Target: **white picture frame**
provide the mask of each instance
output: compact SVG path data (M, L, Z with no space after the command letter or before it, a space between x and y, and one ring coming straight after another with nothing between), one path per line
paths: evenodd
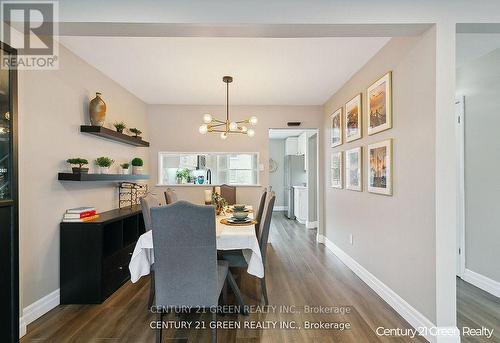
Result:
M330 138L331 148L336 147L342 144L343 144L343 133L344 129L342 123L343 125L343 112L342 107L338 109L330 116Z
M362 192L362 147L358 147L345 151L345 188L350 190Z
M392 72L390 71L373 83L367 90L367 105L368 127L368 135L372 135L392 128Z
M367 173L367 186L368 192L373 193L387 195L392 195L393 169L393 162L392 158L393 154L392 139L388 139L380 142L368 145L368 149L367 156L368 154Z
M359 93L345 104L344 125L344 132L345 142L351 142L356 140L362 138L362 95L363 94Z
M343 187L343 156L342 151L337 151L339 152L332 152L331 154L330 167L330 175L331 187L333 188L342 189Z

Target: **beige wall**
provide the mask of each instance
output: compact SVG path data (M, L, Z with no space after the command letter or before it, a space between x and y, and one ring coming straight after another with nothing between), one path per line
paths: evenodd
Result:
M285 128L288 121L302 121L302 128L321 128L323 114L321 106L230 106L230 112L231 118L242 119L254 114L260 119L255 129L256 133L252 138L245 136L233 135L223 142L218 135L212 134L202 135L197 131L202 122L202 115L207 112L216 114L220 117L225 115L225 106L184 106L162 105L148 105L149 131L152 145L150 151L152 185L157 183L158 151L192 152L260 152L260 163L264 165L264 170L260 171L259 175L261 187L238 187L237 194L237 201L257 205L262 188L268 186L268 158L268 128ZM203 187L187 187L177 186L176 190L180 198L195 202L203 202ZM166 187L155 187L155 191L163 198L162 194Z
M117 190L111 183L93 183L61 182L57 180L57 172L69 169L64 161L70 157L83 157L90 161L100 156L109 156L115 160L115 166L136 156L143 157L147 169L149 157L147 149L134 147L79 133L79 126L87 122L87 102L94 97L96 91L101 91L107 106L107 121L111 123L118 120L123 120L128 124L143 129L145 139L149 137L147 129L146 105L133 95L61 46L60 51L60 69L56 71L23 71L19 73L19 124L20 215L21 293L21 309L29 305L59 288L59 224L66 209L81 206L95 206L99 212L118 207Z
M431 30L420 37L404 38L394 38L325 104L324 129L329 127L329 115L359 92L363 93L363 138L334 148L329 147L328 137L323 135L325 180L329 180L330 152L342 151L359 146L363 146L363 192L333 189L327 181L325 185L325 236L383 282L431 321L436 322L436 244L435 159L436 107L435 32ZM391 69L393 73L393 129L371 136L367 136L366 89L371 83ZM393 137L394 150L393 197L368 193L366 189L367 179L366 167L367 159L367 145ZM349 234L353 234L353 246L349 241Z

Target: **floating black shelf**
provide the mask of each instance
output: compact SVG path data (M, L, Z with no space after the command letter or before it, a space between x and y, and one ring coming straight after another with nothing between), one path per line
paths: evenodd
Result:
M94 135L108 139L135 146L140 147L149 147L149 142L145 141L140 138L133 137L101 126L82 125L80 128L80 132Z
M58 173L58 180L63 181L130 181L145 180L149 179L149 175L143 175L121 174L88 174L82 173L78 174L74 173Z

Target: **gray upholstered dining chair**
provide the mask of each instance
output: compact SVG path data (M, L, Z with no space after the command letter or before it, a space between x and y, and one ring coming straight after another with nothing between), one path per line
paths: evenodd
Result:
M140 198L140 202L146 231L152 230L151 229L151 211L150 213L151 208L158 207L161 205L160 201L152 194L147 192L146 196Z
M165 192L164 191L166 203L167 205L175 203L178 199L177 195L174 189L168 188L167 189Z
M217 261L215 209L211 206L201 206L192 204L186 201L179 201L174 204L152 209L152 229L155 260L155 301L156 309L175 309L184 306L198 308L208 308L216 306L228 273L228 265L226 261ZM156 337L157 342L161 342L162 329L158 329ZM212 332L212 342L216 342L217 338L216 327ZM162 321L163 311L158 311L158 320ZM216 313L212 313L212 321L216 321Z
M146 196L140 198L140 202L142 210L143 218L145 226L145 230L148 231L152 229L151 216L151 209L157 207L161 205L160 201L151 193L147 193ZM150 269L150 291L148 303L148 309L152 306L154 299L154 285L155 281L154 272L154 263Z
M264 209L266 201L267 192L265 188L264 191L261 196L258 209L257 210L255 218L256 222L255 226L257 237L259 236L259 232L260 222L261 222Z
M226 201L228 205L234 205L236 202L236 188L237 187L224 184L220 186L221 195Z
M262 297L263 297L265 305L268 305L268 299L266 283L265 279L266 275L266 260L267 246L273 210L275 201L275 192L267 192L265 207L259 229L258 236L257 236L263 264L264 268L264 277L260 279ZM227 261L230 268L247 268L248 266L241 250L229 250L222 252L223 259ZM228 280L231 286L231 288L235 288L230 283L234 281L231 276Z

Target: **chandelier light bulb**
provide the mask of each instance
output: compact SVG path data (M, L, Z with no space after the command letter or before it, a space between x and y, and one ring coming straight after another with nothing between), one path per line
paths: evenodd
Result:
M249 137L253 137L255 135L255 131L254 130L250 128L250 129L247 130L247 134Z
M212 115L211 115L207 113L208 114L204 114L203 119L204 122L208 124L209 123L212 121Z
M242 132L245 133L249 130L248 129L246 126L242 126L241 129Z
M234 131L237 130L238 126L239 125L235 122L231 122L229 125L229 128Z
M202 124L199 128L199 132L202 134L206 134L208 131L208 127L205 123L203 126Z
M221 139L225 140L227 137L228 136L226 132L222 132L220 136L221 138Z
M255 126L257 124L258 120L256 116L251 116L249 119L249 123L253 126Z

